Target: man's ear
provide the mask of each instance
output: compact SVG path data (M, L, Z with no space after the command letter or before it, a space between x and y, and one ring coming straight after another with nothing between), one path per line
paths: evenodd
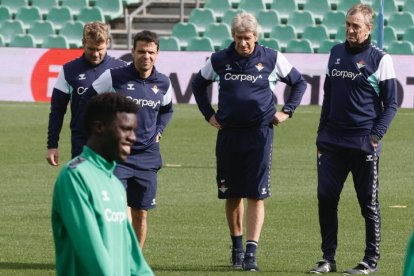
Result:
M102 121L94 121L93 124L93 132L97 134L98 135L102 135L105 131L105 126Z

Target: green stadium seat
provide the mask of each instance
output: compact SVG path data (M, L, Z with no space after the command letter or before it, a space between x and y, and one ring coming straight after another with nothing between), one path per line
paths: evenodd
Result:
M383 1L383 11L384 19L387 20L388 20L393 13L398 12L398 8L394 0L387 0ZM379 11L380 2L381 1L378 0L374 1L372 6L373 10L377 12Z
M339 40L333 40L327 39L329 40L325 40L321 41L320 45L317 51L319 53L329 53L332 47L342 42Z
M184 51L188 44L188 42L191 38L199 36L198 35L197 30L195 24L191 23L183 23L179 22L173 25L172 36L177 37L180 43L180 49Z
M405 12L409 12L414 13L414 0L407 0L403 3L402 7L402 11Z
M413 14L414 10L411 12L397 12L390 15L387 26L390 26L394 28L397 34L398 35L402 35L408 27L414 26L414 18Z
M261 28L261 32L263 33L265 37L269 37L272 30L275 25L279 25L280 23L279 16L276 10L262 10L257 13L257 20Z
M213 43L211 39L207 37L193 37L189 42L186 50L189 51L215 51L215 49Z
M0 34L0 47L4 47L5 46L4 39L3 35Z
M69 44L65 36L59 35L49 35L44 39L42 44L42 48L57 48L70 49Z
M21 7L29 6L28 5L28 0L1 0L1 6L4 6L8 8L12 16L14 16L18 11Z
M25 29L29 29L30 27L35 21L42 20L42 16L39 7L27 6L25 7L21 7L16 14L15 19L21 20Z
M33 35L35 42L36 46L40 48L43 43L43 41L47 36L55 34L55 30L53 25L54 24L47 20L40 20L33 23L28 31L29 34Z
M388 53L393 54L410 55L414 54L414 47L412 43L407 41L394 41L390 43L387 48L386 47Z
M159 37L159 47L161 51L180 51L180 46L178 38L170 36L166 37L164 35L163 37Z
M277 10L281 19L281 23L285 24L293 12L298 10L298 7L295 0L273 0L270 6L271 9Z
M219 51L220 50L230 47L228 46L234 41L233 38L227 38L223 40L220 46L220 47Z
M311 43L313 48L319 48L320 46L321 41L327 40L329 39L329 35L326 27L322 25L319 25L315 26L310 26L306 27L302 35L302 39L308 39Z
M241 0L230 0L232 8L237 9L238 9L238 7L240 3Z
M107 21L109 21L123 16L124 11L123 10L123 5L122 0L96 0L95 6L101 8L104 16Z
M9 20L13 19L12 18L9 8L5 6L0 6L0 28L2 24L2 22Z
M266 9L266 7L265 3L261 0L241 0L239 5L238 8L239 9L240 9L253 14L253 15L257 15L258 12Z
M339 27L335 36L336 41L337 40L344 41L346 40L346 26L344 25Z
M99 7L86 7L81 9L77 17L77 21L80 21L85 23L94 21L105 22L106 22L102 9Z
M285 52L288 53L312 53L314 52L310 41L306 39L293 39L295 40L290 40L287 45Z
M51 8L59 6L59 1L57 0L31 0L31 5L39 8L42 15L42 16L46 17Z
M220 49L223 40L232 37L231 34L230 28L227 24L223 23L213 23L208 26L204 34L204 37L207 37L211 39L213 43L213 45L217 50Z
M214 13L215 17L220 21L223 18L224 14L226 11L231 9L231 2L228 0L206 0L205 3L204 8L209 9L211 9Z
M345 12L345 15L349 9L355 4L360 4L364 2L361 0L349 0L343 1L343 0L337 5L336 10Z
M89 0L61 0L62 4L62 6L68 6L71 10L72 15L75 16L79 15L80 12L83 8L88 7L89 7Z
M322 21L322 20L326 12L331 10L331 6L329 0L307 0L304 5L304 10L311 12L311 13L314 17L317 23L323 22Z
M304 29L308 26L313 26L315 25L315 21L312 14L310 12L306 11L294 11L289 18L287 23L295 28L296 34L301 35L304 31Z
M36 46L34 37L30 34L15 34L12 38L10 42L9 47L18 47L35 48Z
M388 48L388 45L392 42L397 40L397 35L394 28L389 26L385 26L384 29L383 46L384 48ZM371 33L371 38L375 41L377 41L378 40L377 35L378 35L377 30L375 27L374 29Z
M403 39L404 41L408 41L414 44L414 26L410 26L412 27L408 27L405 31L403 35Z
M206 8L204 9L200 9L196 8L191 11L191 12L189 16L189 20L188 21L192 23L196 26L198 34L201 35L203 34L207 26L211 24L216 22L216 19L214 13L211 9Z
M276 25L272 30L270 34L270 38L273 38L278 40L279 42L279 46L283 49L287 47L288 40L289 41L297 38L296 32L293 26L287 25Z
M60 7L52 7L49 12L46 16L46 19L53 23L55 30L59 31L66 23L67 22L72 22L73 20L72 12L70 8L66 6L62 6Z
M140 4L141 2L141 0L123 0L123 4L126 5L131 5Z
M25 30L23 24L20 20L6 20L8 21L4 21L0 29L0 34L3 35L4 41L5 44L8 45L15 34L24 34Z
M65 36L69 44L70 49L71 48L78 48L82 47L83 29L83 23L79 21L75 21L77 22L66 22L66 23L62 28L59 33L60 35Z
M337 33L338 29L343 26L345 26L346 19L346 15L345 12L341 11L329 11L324 14L321 24L327 27L328 33L333 36L334 38Z
M259 39L258 43L263 46L277 50L280 50L279 41L277 39L271 38L262 38L260 39Z
M221 23L225 23L226 24L231 28L232 21L235 16L240 13L244 11L243 10L233 9L232 10L228 10L225 12L223 17Z

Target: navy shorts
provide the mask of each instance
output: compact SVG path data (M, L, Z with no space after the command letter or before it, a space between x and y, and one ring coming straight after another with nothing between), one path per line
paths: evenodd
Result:
M273 130L273 125L241 131L228 130L224 129L218 132L216 147L218 199L232 198L246 198L263 199L271 196L270 185L270 174L272 158Z
M133 150L126 162L122 162L118 164L114 172L123 184L126 189L128 206L141 210L148 210L156 207L157 177L157 171L161 168L162 162L158 143L156 143L144 150Z

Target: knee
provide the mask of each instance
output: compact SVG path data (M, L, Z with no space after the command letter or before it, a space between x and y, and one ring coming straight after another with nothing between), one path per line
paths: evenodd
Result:
M135 208L131 208L131 215L133 220L140 221L146 221L147 217L147 210L140 210Z

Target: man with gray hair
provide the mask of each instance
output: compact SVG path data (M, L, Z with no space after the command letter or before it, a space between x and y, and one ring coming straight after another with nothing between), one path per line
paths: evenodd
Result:
M264 199L271 195L270 186L270 176L272 156L273 132L273 125L278 126L293 115L294 110L299 105L307 85L303 77L287 60L281 52L261 46L257 42L259 35L258 25L255 17L249 13L240 13L234 17L231 25L233 41L229 47L213 54L192 82L192 89L199 108L205 119L214 127L218 129L216 148L217 170L216 176L218 195L219 199L226 199L225 210L232 242L232 267L241 268L247 271L259 271L256 260L256 252L264 220ZM292 87L291 92L281 111L276 111L273 95L274 88L277 81L281 81ZM207 88L213 81L219 82L218 111L213 110L208 97ZM246 217L247 233L246 250L243 249L243 225L244 207L243 198L247 198L247 213Z

